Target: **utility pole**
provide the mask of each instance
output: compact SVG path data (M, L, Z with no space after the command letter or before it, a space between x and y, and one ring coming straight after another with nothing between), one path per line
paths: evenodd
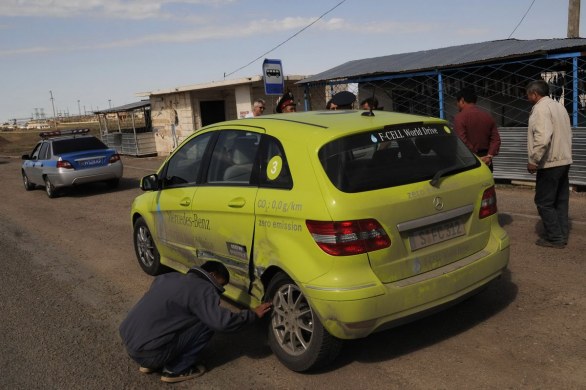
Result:
M51 89L49 92L50 92L50 99L52 104L53 116L53 120L56 121L56 116L55 111L54 100Z
M81 118L81 112L80 101L79 99L77 100L78 106L78 113Z
M568 17L568 23L567 38L578 38L580 35L579 31L580 19L580 0L569 0Z

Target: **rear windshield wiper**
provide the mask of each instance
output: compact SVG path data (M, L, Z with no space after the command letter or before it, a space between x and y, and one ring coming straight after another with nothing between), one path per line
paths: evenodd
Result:
M430 181L430 185L435 186L433 187L439 188L439 184L440 180L445 174L456 170L460 168L460 165L455 165L440 170L436 172L432 179Z

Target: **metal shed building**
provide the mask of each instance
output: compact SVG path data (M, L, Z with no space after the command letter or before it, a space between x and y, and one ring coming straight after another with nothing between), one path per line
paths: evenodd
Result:
M323 109L330 96L340 90L349 90L357 95L359 100L373 96L377 98L382 109L387 110L439 117L452 121L457 112L455 95L461 88L471 86L475 88L479 97L478 105L490 112L498 125L502 140L501 152L494 160L494 177L500 179L535 181L534 177L526 172L526 144L527 122L531 109L530 103L526 100L525 87L530 80L543 79L549 83L551 96L565 105L573 126L573 164L570 173L570 182L575 185L586 185L586 39L581 38L524 40L511 39L478 43L350 61L305 79L298 83L305 91L306 109Z
M94 112L97 116L102 140L110 147L116 149L118 153L127 155L138 156L149 156L156 155L155 140L151 124L150 103L147 99L140 101L104 110Z

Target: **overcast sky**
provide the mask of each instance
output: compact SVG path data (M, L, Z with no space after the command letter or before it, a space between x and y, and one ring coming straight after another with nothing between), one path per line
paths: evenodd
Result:
M49 90L53 94L55 111L77 116L78 111L104 109L141 100L137 93L207 82L240 78L261 74L263 58L282 59L284 74L309 75L321 72L351 60L510 38L524 39L563 38L567 36L568 0L386 0L375 1L353 0L296 0L286 1L246 0L0 0L0 122L33 116L36 109L42 109L49 118L53 113ZM259 60L242 69L237 70L260 56ZM581 15L586 11L583 3Z

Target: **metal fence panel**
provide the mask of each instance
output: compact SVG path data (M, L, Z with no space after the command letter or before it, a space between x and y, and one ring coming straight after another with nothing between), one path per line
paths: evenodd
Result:
M305 88L304 96L307 110L317 110L324 109L327 101L336 91L347 90L357 95L356 108L363 99L374 96L379 101L379 109L443 118L452 123L457 111L455 96L462 87L474 87L478 95L478 106L490 112L501 132L502 142L500 155L495 158L495 177L501 179L534 181L535 177L526 172L527 153L526 148L526 127L532 106L526 99L525 87L531 81L541 79L547 81L550 87L550 96L565 105L574 128L573 141L573 163L570 173L570 183L577 185L586 185L586 81L586 57L578 53L567 55L555 55L492 63L406 74L387 74L365 77L346 78L303 84Z

